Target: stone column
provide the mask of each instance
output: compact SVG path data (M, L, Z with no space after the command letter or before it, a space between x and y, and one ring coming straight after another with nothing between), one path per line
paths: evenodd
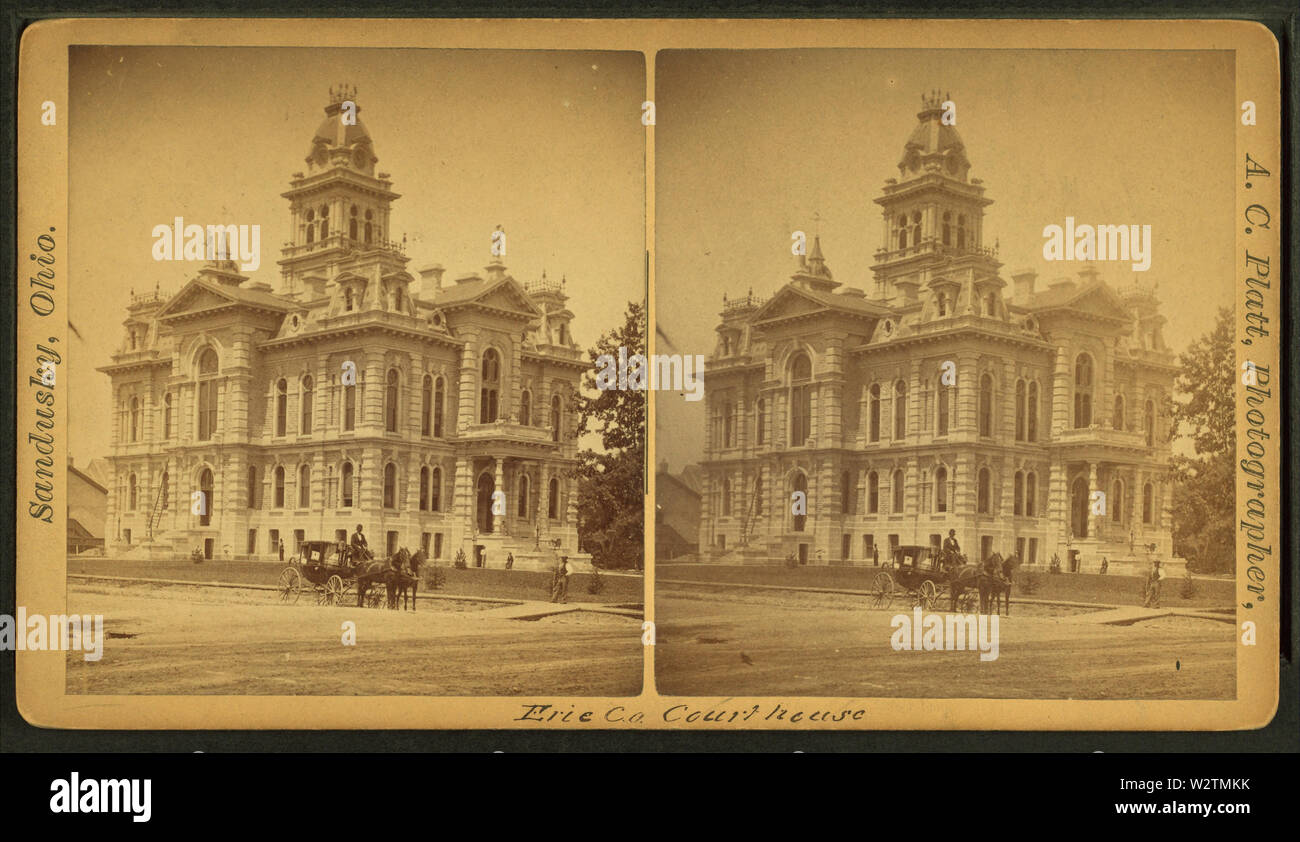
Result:
M1098 486L1098 462L1088 461L1088 513L1087 517L1089 538L1098 539L1101 525L1101 516L1093 514L1092 501L1094 492L1100 490Z
M1057 347L1052 386L1052 408L1050 429L1052 438L1058 438L1062 432L1072 426L1071 409L1072 397L1070 364L1067 351L1064 346Z
M494 457L494 488L493 501L494 508L496 503L496 492L500 492L505 497L504 470L504 457ZM494 512L492 516L493 530L494 534L505 535L505 516Z

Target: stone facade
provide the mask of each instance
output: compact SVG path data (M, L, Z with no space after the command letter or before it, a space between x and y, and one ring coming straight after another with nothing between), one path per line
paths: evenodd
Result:
M769 298L725 299L714 352L706 367L707 430L700 542L702 560L736 563L779 563L792 554L799 563L861 565L889 561L891 545L934 544L952 528L969 559L1016 552L1026 564L1044 568L1058 554L1062 568L1096 572L1104 555L1115 572L1145 567L1150 557L1171 561L1169 407L1175 370L1153 288L1141 284L1114 290L1091 263L1040 290L1032 270L1013 274L1009 290L996 249L985 244L983 210L991 203L980 180L969 177L970 163L955 127L942 125L940 98L926 99L893 177L878 198L883 222L871 293L836 282L815 237L789 281ZM795 492L806 493L806 516L794 514Z
M484 269L444 285L441 265L409 274L404 246L391 240L389 219L394 193L362 123L344 120L342 91L334 93L306 160L307 173L294 173L287 192L294 238L282 248L280 289L243 277L233 261L212 260L174 295L132 295L122 347L101 370L111 378L114 406L106 536L109 554L188 555L196 546L209 557L276 560L281 539L289 557L301 540L342 538L361 523L376 554L423 546L446 564L462 549L469 564L503 567L509 552L520 569L549 569L561 553L579 562L576 528L576 396L585 361L573 338L563 283L545 279L521 285L495 257Z

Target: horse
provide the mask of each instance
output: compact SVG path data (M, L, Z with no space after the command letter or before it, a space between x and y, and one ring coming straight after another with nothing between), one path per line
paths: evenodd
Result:
M994 611L1000 614L1005 600L1006 613L1009 617L1010 596L1015 570L1020 564L1019 558L1012 554L1004 559L995 552L986 562L985 581L981 581L981 600L982 610L987 610L991 603L996 606Z
M396 607L395 584L396 578L401 575L401 569L409 560L409 552L404 548L400 548L396 554L386 561L372 561L366 564L354 579L358 597L357 606L363 608L366 593L370 587L381 584L386 588L388 608L392 609Z
M962 564L951 576L948 583L951 603L950 610L954 613L958 611L957 604L963 593L969 590L979 590L981 586L981 579L984 575L977 564ZM983 597L981 593L981 611L983 608Z
M402 610L406 610L408 589L410 593L410 610L415 611L418 594L419 574L420 565L427 559L427 552L422 548L406 560L407 569L403 571L399 570L392 586L394 594L391 598L392 607L396 608L397 597L400 596L402 603Z

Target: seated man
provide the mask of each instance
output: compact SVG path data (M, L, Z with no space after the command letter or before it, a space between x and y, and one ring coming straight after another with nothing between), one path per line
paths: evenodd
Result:
M354 561L358 563L363 560L369 560L374 558L369 550L367 540L363 533L363 528L361 524L357 524L356 530L351 537L350 544Z

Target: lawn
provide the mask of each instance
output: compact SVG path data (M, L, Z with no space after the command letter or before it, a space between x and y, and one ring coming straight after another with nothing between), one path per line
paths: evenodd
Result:
M750 584L871 591L872 582L881 569L876 567L814 567L695 565L680 564L656 567L658 580ZM1036 587L1031 595L1023 585L1025 571L1018 571L1014 594L1037 599L1113 604L1141 604L1144 577L1080 573L1076 574L1035 572ZM1229 579L1198 579L1194 580L1196 595L1184 600L1179 594L1181 579L1166 579L1163 585L1161 603L1163 607L1231 607L1234 603L1234 582Z

